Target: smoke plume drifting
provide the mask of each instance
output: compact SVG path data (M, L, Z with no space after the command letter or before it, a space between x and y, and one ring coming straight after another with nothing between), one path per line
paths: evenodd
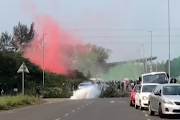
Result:
M26 49L24 53L24 57L29 59L29 60L42 68L47 70L56 73L66 74L68 69L70 69L71 65L71 57L75 54L73 50L73 45L80 44L84 44L69 32L62 29L59 23L52 18L51 16L45 15L41 15L36 11L37 9L35 6L28 2L29 3L24 2L22 7L28 9L31 13L33 20L35 24L35 29L36 33L35 37L30 44ZM43 58L44 58L44 63L44 68L43 67ZM85 50L84 49L80 52L84 52ZM44 52L44 57L43 54Z

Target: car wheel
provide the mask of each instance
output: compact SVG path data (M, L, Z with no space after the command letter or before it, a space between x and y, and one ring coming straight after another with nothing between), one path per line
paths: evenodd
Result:
M138 109L139 108L135 103L135 109Z
M165 116L162 112L162 108L160 104L159 107L159 109L158 110L160 118L165 118Z
M149 102L148 110L149 108L148 112L149 110L149 115L154 115L155 113L156 112L152 111L150 103Z
M132 101L130 99L130 105L132 108Z

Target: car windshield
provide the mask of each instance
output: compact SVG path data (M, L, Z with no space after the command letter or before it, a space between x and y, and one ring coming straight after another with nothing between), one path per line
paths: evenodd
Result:
M180 86L164 86L163 89L163 95L180 95Z
M142 89L142 92L152 92L153 90L157 85L144 85Z
M162 74L147 75L143 76L143 83L160 83L158 84L168 83L167 77L165 73L160 73Z

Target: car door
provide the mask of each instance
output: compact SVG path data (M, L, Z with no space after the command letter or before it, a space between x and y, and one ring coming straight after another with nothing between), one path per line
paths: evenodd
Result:
M154 94L158 92L159 88L159 86L157 86L154 90L152 94L151 93L150 103L153 110L155 110L156 106L156 102L155 104L156 98L157 96Z
M155 92L154 94L154 99L153 103L154 107L153 107L155 111L158 111L159 103L160 96L159 95L155 95L157 93L162 93L160 92L161 90L161 86L158 86L158 88Z
M140 96L141 86L138 86L137 89L136 96L135 94L135 99L136 105L138 105L139 107L140 103L139 105Z

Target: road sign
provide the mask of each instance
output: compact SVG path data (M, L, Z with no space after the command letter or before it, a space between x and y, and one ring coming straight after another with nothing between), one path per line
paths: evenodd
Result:
M17 72L18 73L19 73L22 72L20 73L24 72L29 73L29 71L27 67L24 62L23 62Z
M24 94L24 75L25 71L27 73L29 73L29 71L27 67L24 62L23 62L17 72L18 73L22 73L22 94Z

